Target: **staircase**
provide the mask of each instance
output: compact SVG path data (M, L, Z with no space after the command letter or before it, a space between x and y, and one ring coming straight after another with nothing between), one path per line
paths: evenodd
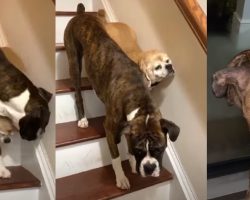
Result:
M19 135L14 135L12 138L11 144L1 144L3 156L3 160L8 169L10 170L11 174L11 178L4 179L0 179L0 199L16 200L17 199L28 199L37 200L39 196L39 192L41 185L41 184L40 180L24 167L22 166L21 157L22 156L21 143Z
M157 178L151 177L143 178L138 175L132 174L127 159L127 149L124 137L119 146L123 166L125 173L130 181L131 185L131 190L121 190L116 187L114 173L111 165L111 160L103 126L103 122L105 117L105 111L104 106L92 89L84 70L82 76L82 91L86 115L89 120L89 127L85 129L77 128L77 114L74 99L74 89L69 78L69 71L67 59L63 42L63 31L69 19L75 15L75 10L79 1L71 1L71 4L60 1L56 1L56 8L56 71L56 150L56 200L81 200L86 199L90 200L109 199L139 199L137 198L163 200L168 196L170 180L173 179L172 174L164 168L162 171L161 176ZM94 7L95 1L83 1L86 11L96 14L96 12L92 12Z

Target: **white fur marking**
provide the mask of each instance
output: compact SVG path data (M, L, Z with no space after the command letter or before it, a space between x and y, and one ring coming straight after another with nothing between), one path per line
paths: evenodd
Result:
M148 121L150 117L149 113L146 117L145 123L147 126Z
M133 120L135 116L139 110L139 107L135 109L127 115L127 121L129 121Z
M116 184L118 188L125 189L129 189L130 187L129 181L128 180L124 173L124 172L121 165L121 161L120 157L116 157L118 158L112 159L112 166L115 173L116 179Z
M150 156L149 147L149 143L147 140L146 146L147 154L143 159L141 162L139 169L140 170L140 174L144 177L146 177L146 175L144 170L144 166L146 163L155 164L156 166L156 168L155 169L151 175L152 176L154 177L158 177L160 175L160 171L159 162L157 161L158 160Z
M135 173L137 173L136 168L136 160L134 155L130 154L128 154L128 157L132 172L133 173L137 174Z
M11 176L11 172L5 167L3 163L2 156L0 156L0 178L10 178Z
M19 95L15 97L12 98L7 102L0 101L0 115L3 116L7 117L12 120L13 125L18 129L19 129L19 120L23 117L25 116L25 107L28 102L30 97L30 93L28 89L27 89Z
M82 119L78 121L78 127L83 128L87 128L88 126L88 121L86 117L82 118Z

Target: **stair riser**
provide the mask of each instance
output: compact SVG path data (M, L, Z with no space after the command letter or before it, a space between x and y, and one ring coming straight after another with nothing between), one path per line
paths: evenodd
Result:
M56 55L56 80L65 79L70 78L69 71L68 59L67 58L66 51L64 50L62 51L57 51L55 57ZM81 60L83 60L82 63L83 63L81 77L87 77L87 76L84 65L84 59Z
M249 184L249 172L241 172L239 173L233 174L220 177L211 179L208 180L208 199L212 199L218 197L224 196L226 195L235 193L243 191L248 190Z
M56 123L62 123L72 121L76 121L77 119L77 110L75 104L75 99L74 94L72 91L71 93L59 94L56 95ZM86 91L82 92L83 99L85 111L87 118L91 118L105 115L105 110L104 105L98 98L93 90L88 90L90 91Z
M116 198L113 199L116 200L136 200L140 199L147 200L164 200L168 199L174 200L170 198L169 199L170 194L171 186L170 182L166 182L164 183L158 184L154 186L149 187L139 191L128 194L127 195Z
M16 166L21 165L21 139L19 135L19 133L18 133L15 135L11 136L11 143L7 144L1 144L3 160L5 165L8 166Z
M2 200L8 199L9 200L16 200L20 199L33 200L39 200L39 189L37 188L33 188L29 189L24 189L10 190L0 191L0 195Z
M111 158L108 147L107 142L105 137L100 139L94 140L87 142L71 145L64 147L57 148L56 153L56 178L59 178L71 175L92 169L104 166L111 164ZM122 141L119 145L119 150L122 160L127 159L127 147L126 142L124 137L122 137Z

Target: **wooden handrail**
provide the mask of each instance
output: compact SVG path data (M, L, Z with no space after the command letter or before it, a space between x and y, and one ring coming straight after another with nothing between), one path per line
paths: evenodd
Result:
M190 26L192 30L196 36L204 50L207 54L207 18L205 14L201 8L197 0L175 0L176 3L179 8Z

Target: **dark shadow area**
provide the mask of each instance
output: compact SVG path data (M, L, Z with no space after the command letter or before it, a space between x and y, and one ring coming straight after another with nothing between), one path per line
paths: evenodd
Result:
M236 8L237 1L233 0L223 0L219 1L213 0L208 0L208 47L207 90L207 105L208 121L207 128L208 140L207 142L208 178L213 178L248 170L250 169L250 132L241 110L235 106L229 106L225 98L217 98L213 95L211 87L212 83L212 75L217 71L226 67L226 66L235 55L242 51L250 48L250 25L240 24L237 20L234 15Z

